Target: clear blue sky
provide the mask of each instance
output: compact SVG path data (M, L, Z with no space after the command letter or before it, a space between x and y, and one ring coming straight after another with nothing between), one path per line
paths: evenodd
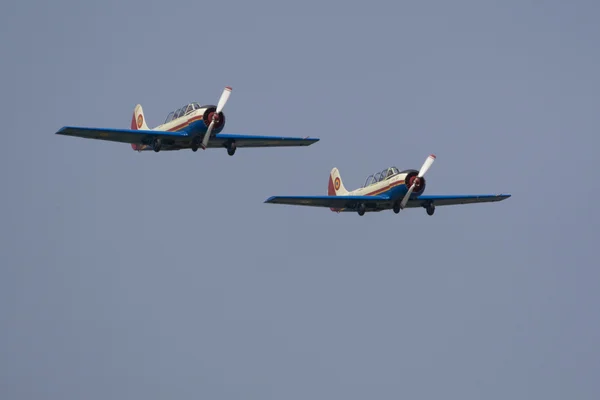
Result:
M2 143L0 150L0 399L309 399L557 399L597 400L600 396L599 244L598 169L600 83L599 4L594 1L465 1L395 2L395 6L361 2L312 3L115 1L59 1L6 2L0 12ZM53 133L65 125L128 128L135 104L142 103L150 127L162 123L167 114L188 102L215 103L225 85L234 87L227 109L227 133L321 137L321 142L307 148L239 150L233 158L221 151L134 153L128 145L57 136ZM330 210L262 204L271 195L326 194L329 170L338 167L348 189L359 187L367 176L388 166L418 169L430 152L438 156L428 175L428 194L510 192L514 197L500 203L439 208L431 218L422 210L373 214L334 214Z

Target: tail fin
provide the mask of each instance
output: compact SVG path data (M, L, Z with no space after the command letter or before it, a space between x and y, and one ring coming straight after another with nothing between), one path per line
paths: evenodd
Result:
M131 122L131 130L149 130L149 127L147 126L142 106L139 104L137 104L134 110ZM143 145L139 144L132 143L131 145L132 149L138 151L142 150Z
M333 167L330 174L328 188L328 195L331 196L345 195L349 193L344 186L338 169Z
M145 118L142 107L139 103L135 108L134 111L132 118L131 125L131 129L134 130L149 130L149 129L146 123Z

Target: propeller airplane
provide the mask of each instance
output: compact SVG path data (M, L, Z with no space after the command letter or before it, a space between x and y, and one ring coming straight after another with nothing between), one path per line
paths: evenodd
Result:
M501 201L512 196L508 194L454 195L423 195L426 183L424 176L437 157L432 154L427 158L419 171L412 169L400 171L395 167L391 167L368 177L363 187L349 192L344 186L338 168L333 168L330 174L328 185L328 196L274 196L267 199L264 203L321 207L328 207L335 212L346 212L355 211L361 216L368 212L376 212L391 209L396 213L405 208L424 207L429 215L433 215L436 206L440 206Z
M308 146L318 141L318 138L280 137L220 133L225 125L225 117L223 109L232 91L231 87L226 87L223 92L216 106L212 105L201 105L195 102L189 104L169 114L164 123L152 129L147 126L142 106L138 104L135 108L131 122L131 129L118 129L64 126L56 134L93 139L129 143L134 151L154 150L155 152L173 150L190 149L195 152L200 148L226 148L229 155L233 156L238 147L272 147L295 146Z

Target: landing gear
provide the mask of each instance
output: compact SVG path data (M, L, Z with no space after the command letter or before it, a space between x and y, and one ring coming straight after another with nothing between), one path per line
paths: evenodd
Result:
M231 142L231 143L227 145L227 151L228 155L232 156L234 155L236 150L236 146L235 142Z
M365 214L366 208L365 204L362 203L358 205L357 211L359 215L359 216L363 216Z
M435 206L432 202L425 207L428 215L431 216L434 214L435 210Z
M194 152L196 152L198 149L198 145L195 145L195 144L191 146L191 150Z
M162 143L160 138L154 138L152 142L152 147L155 152L159 152L161 149Z
M400 202L396 202L395 204L394 202L393 209L394 213L398 214L399 213L401 209L400 206Z

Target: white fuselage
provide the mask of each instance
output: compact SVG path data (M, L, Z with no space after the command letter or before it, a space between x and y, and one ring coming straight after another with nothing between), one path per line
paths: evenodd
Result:
M347 193L347 195L357 195L361 196L372 195L379 195L387 192L391 192L395 188L401 185L405 185L405 179L408 173L400 173L391 177L367 186L359 188Z

